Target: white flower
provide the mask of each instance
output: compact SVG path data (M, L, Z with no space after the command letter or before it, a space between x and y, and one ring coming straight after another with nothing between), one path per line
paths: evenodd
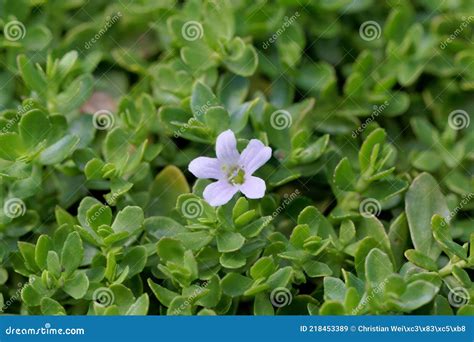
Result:
M189 165L189 171L198 178L213 179L218 180L206 187L203 194L204 198L210 205L215 206L223 205L230 201L235 194L240 191L248 198L255 199L264 197L266 186L265 181L252 175L255 171L265 164L271 157L272 151L270 147L266 146L258 139L252 139L240 155L237 149L237 142L234 133L230 130L222 132L217 138L216 147L216 152L217 158L199 157L193 160Z

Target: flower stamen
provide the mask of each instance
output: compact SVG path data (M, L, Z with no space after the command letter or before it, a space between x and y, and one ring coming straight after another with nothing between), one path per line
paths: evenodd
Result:
M244 183L245 181L245 172L242 167L236 166L235 166L228 168L224 167L223 169L227 176L227 178L230 184L236 185L240 185Z

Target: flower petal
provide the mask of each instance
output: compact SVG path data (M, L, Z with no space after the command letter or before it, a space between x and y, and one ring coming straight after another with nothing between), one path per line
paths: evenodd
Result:
M272 149L269 147L264 145L260 140L256 139L252 139L247 146L242 152L239 162L239 165L244 168L247 175L251 175L259 168L265 164L271 157L272 153Z
M247 197L253 199L261 198L265 195L266 185L263 179L253 176L246 176L245 181L240 187L240 191Z
M226 180L219 180L219 181L212 183L205 188L203 194L204 199L212 206L219 206L225 204L231 200L234 195L238 191L238 187L231 184Z
M199 157L193 160L192 160L188 167L189 171L197 178L203 178L220 179L223 175L221 170L221 166L219 160L215 158L203 157Z
M236 139L234 133L230 130L226 130L220 134L217 138L216 145L216 154L218 159L226 164L232 165L236 164L239 160L239 153L237 149L237 144Z

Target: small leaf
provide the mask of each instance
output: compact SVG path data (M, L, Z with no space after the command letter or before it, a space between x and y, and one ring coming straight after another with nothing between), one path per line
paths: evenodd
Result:
M179 296L179 294L168 289L160 285L155 283L150 279L148 279L148 284L160 303L167 307L169 307L174 299Z
M181 264L183 261L185 250L181 242L175 239L169 238L162 238L157 245L157 252L160 258L164 260L165 262L170 261L174 263Z
M220 231L216 237L217 241L217 247L219 251L225 253L235 251L241 248L245 241L245 238L240 234L235 232L227 231Z
M116 233L125 232L132 234L138 230L142 225L144 221L144 216L143 211L140 207L134 206L128 206L120 211L112 224L112 228Z
M412 311L426 304L432 300L438 291L438 287L426 281L421 280L417 280L407 286L406 290L397 300L393 300L393 302L399 309L403 311L408 312Z
M63 306L55 300L51 298L46 297L41 300L41 311L43 315L66 315L66 312Z
M250 288L252 284L252 280L249 278L241 275L237 273L229 273L222 279L221 283L222 289L225 294L234 297L241 296L246 290Z
M437 259L441 250L434 239L430 228L433 215L437 214L446 217L450 214L444 197L439 188L437 181L430 175L426 173L422 173L413 181L406 195L405 204L406 211L412 242L416 249L433 259Z
M47 258L49 250L52 249L52 243L50 238L46 235L41 235L38 239L35 249L35 259L36 263L40 268L41 269L45 269L47 265Z
M54 251L50 250L47 255L47 268L49 272L57 278L59 278L59 277L61 273L61 265L58 254Z
M126 315L139 315L143 316L147 314L148 310L149 303L149 299L148 294L145 293L140 296L129 308L125 314Z
M22 139L26 146L30 148L37 148L39 143L46 139L47 134L52 127L46 115L40 110L35 109L30 111L23 115L20 121L19 126L19 132Z
M191 100L191 109L193 113L195 118L204 123L203 113L204 114L206 110L212 106L219 106L219 102L217 98L212 91L208 86L200 82L196 82L193 88Z
M366 258L365 263L365 267L366 279L373 288L377 287L384 282L384 280L388 277L394 272L392 264L389 257L383 252L377 248L373 248L369 253Z
M359 162L362 173L368 170L370 164L372 152L376 145L380 145L384 143L386 138L386 134L384 130L379 128L371 132L367 138L365 139L359 152Z
M77 232L73 232L68 235L66 240L62 249L61 258L61 263L66 273L70 274L80 266L82 261L84 252L81 238Z
M63 290L75 299L83 298L87 291L89 286L89 282L88 278L84 272L78 271L73 274L72 277L67 279L64 284Z
M66 135L55 143L44 150L41 153L38 160L41 164L46 165L50 165L57 164L61 162L70 155L79 142L79 137L72 135Z
M341 160L337 166L335 170L334 177L334 182L341 190L346 191L353 191L356 179L350 163L347 157Z
M438 269L436 262L431 259L431 258L416 250L411 249L405 251L405 255L408 260L414 264L420 267L430 271L437 271Z

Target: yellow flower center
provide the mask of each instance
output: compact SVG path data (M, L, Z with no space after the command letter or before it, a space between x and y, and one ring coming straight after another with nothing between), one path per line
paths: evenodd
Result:
M241 168L239 166L235 166L227 168L224 165L223 170L226 174L229 182L234 185L240 185L244 183L245 179L245 171Z

